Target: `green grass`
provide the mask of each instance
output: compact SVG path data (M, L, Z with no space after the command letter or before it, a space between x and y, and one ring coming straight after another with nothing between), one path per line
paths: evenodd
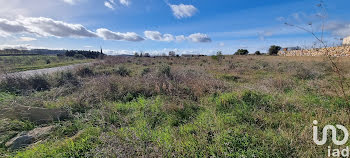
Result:
M64 66L75 64L91 62L93 60L89 59L78 59L66 57L48 56L10 56L8 57L0 57L0 66L3 70L3 72L0 72L1 73L15 72L22 71L32 70L55 67Z
M0 104L2 101L9 100L10 100L14 98L15 96L11 94L2 92L0 92Z
M44 143L37 144L37 145L33 147L29 150L23 151L18 152L16 156L13 157L24 158L47 157L84 157L88 156L88 152L98 145L98 137L102 131L98 128L91 127L85 129L75 137L73 138L62 139L64 140L51 141Z
M15 72L22 71L35 70L39 69L50 68L64 66L76 64L85 63L91 62L93 60L74 60L76 61L71 61L59 63L49 64L42 65L30 66L25 66L15 67Z

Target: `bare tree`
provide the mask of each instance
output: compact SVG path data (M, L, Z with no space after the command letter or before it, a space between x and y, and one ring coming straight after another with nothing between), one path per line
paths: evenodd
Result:
M328 46L325 40L324 39L324 35L325 29L326 19L328 16L326 8L323 0L319 0L319 2L316 6L322 11L316 15L321 18L321 35L317 35L315 32L312 22L308 23L309 28L305 27L306 26L301 26L294 24L288 23L286 22L285 24L292 27L295 27L304 31L311 34L321 45L325 50L325 55L330 63L331 63L332 70L336 73L337 77L336 81L340 89L341 93L342 96L347 100L348 100L348 96L346 93L346 89L349 89L350 85L346 82L346 78L340 68L338 63L337 62L331 54L331 51Z

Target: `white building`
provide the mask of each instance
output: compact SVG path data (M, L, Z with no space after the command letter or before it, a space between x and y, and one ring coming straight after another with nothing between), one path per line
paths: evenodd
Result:
M343 45L349 45L350 47L350 36L349 36L343 39Z

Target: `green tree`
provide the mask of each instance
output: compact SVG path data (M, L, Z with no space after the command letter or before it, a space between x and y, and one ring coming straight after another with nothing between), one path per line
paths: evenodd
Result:
M256 51L255 54L256 55L261 55L261 52L260 51Z
M249 51L245 49L238 49L235 53L234 55L248 55L249 53Z
M280 46L272 45L269 49L269 55L277 55L278 53L281 49L281 47Z

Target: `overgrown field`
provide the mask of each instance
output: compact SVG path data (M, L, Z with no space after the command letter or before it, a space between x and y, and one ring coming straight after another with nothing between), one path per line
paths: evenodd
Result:
M91 61L92 60L84 59L80 59L69 57L60 56L62 57L55 56L43 55L39 55L37 56L0 56L0 74L5 73L23 71L29 70L33 70L47 68L62 66L64 66L74 64L83 63Z
M326 124L341 124L350 128L349 110L350 106L340 91L336 77L328 60L320 57L237 56L225 56L224 59L207 57L193 58L174 57L155 58L109 57L91 66L78 68L74 71L55 74L48 76L37 76L29 78L8 78L1 81L0 88L0 156L29 157L284 157L325 157L328 145L333 146L331 140L324 146L317 146L312 139L312 122L317 119L321 128ZM5 143L21 132L48 126L53 127L46 135L31 141L29 146L15 149ZM350 58L339 58L339 63L346 78L349 78ZM32 114L20 114L22 107L31 107ZM67 114L66 118L53 112L54 117L48 116L55 110ZM40 116L40 110L46 110L45 116Z

